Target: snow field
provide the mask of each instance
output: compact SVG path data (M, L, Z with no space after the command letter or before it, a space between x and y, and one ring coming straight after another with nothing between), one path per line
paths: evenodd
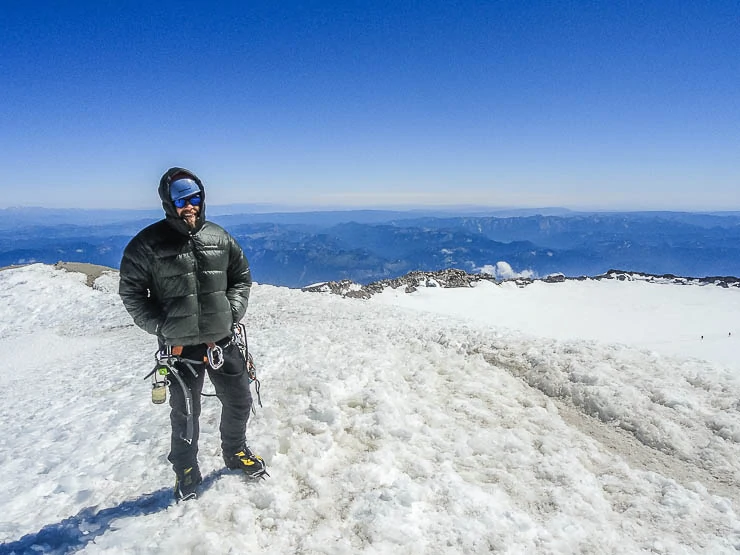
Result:
M116 276L103 276L91 290L77 276L36 265L0 273L0 347L17 354L0 374L0 402L3 406L0 466L9 486L0 506L0 554L23 539L34 541L47 526L47 552L122 553L222 553L258 550L267 553L730 553L740 546L740 520L737 515L739 385L732 369L694 359L678 358L595 341L563 341L527 335L443 310L426 311L261 285L254 287L246 322L262 388L263 406L250 421L247 438L255 451L266 459L272 478L253 485L223 471L218 438L219 401L204 398L199 459L207 486L198 501L169 504L173 475L165 458L169 447L168 407L151 405L145 374L152 368L155 340L132 326L115 293ZM492 310L479 300L480 312Z

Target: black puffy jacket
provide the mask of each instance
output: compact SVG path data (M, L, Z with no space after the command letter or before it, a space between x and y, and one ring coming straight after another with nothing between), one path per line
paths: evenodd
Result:
M219 226L205 220L205 193L202 183L192 172L179 168L172 168L161 179L159 191L166 217L140 231L127 245L121 262L119 293L124 305L136 324L145 331L156 335L168 345L191 345L214 342L231 335L233 325L242 319L246 311L252 279L247 259L235 239ZM180 219L170 198L169 188L171 176L186 173L199 184L203 198L198 223L192 230Z

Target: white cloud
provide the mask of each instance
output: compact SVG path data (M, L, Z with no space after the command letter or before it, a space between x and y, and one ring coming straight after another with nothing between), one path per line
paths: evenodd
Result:
M485 265L477 269L480 273L488 274L499 279L509 279L522 277L523 278L532 278L536 276L535 272L528 269L521 272L515 272L509 263L503 261L499 261L494 265Z

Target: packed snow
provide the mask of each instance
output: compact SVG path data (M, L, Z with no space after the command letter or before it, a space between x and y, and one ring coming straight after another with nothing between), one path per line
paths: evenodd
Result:
M740 372L740 290L731 291L714 285L679 284L664 282L653 283L638 279L627 282L602 279L551 283L539 280L523 287L512 281L497 284L487 281L473 282L473 288L445 289L443 294L435 287L421 288L412 295L388 288L381 295L374 297L374 301L460 317L466 320L522 331L533 335L561 340L593 340L605 343L620 343L663 354L702 358L723 365L735 366ZM733 330L739 333L733 337Z
M422 289L410 295L390 290L367 301L255 284L245 320L262 388L263 405L249 421L248 443L267 463L271 478L254 484L223 470L218 438L219 402L205 397L201 422L200 464L206 480L199 499L175 504L171 496L174 477L166 458L169 447L168 405L152 405L146 375L154 365L155 339L135 327L118 299L116 273L102 275L88 288L83 275L39 264L0 272L0 345L7 358L0 376L0 472L6 493L0 495L0 553L300 553L304 554L551 553L732 553L740 548L739 496L740 464L740 365L736 362L740 289L622 282L537 283L525 288L487 283L467 290Z

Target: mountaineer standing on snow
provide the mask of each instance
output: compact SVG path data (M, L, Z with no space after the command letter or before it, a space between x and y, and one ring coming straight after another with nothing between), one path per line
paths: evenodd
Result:
M137 326L157 337L161 348L178 358L175 367L181 379L170 381L171 450L168 457L176 474L174 496L179 500L195 498L202 479L197 460L201 393L207 371L222 405L220 429L223 458L228 469L242 469L251 479L265 475L265 465L261 457L255 456L245 444L246 425L252 405L246 362L242 353L232 339L233 328L245 315L252 281L248 261L235 239L219 226L205 219L205 190L199 178L187 169L175 167L167 171L160 180L159 193L166 217L140 231L125 248L120 267L120 297ZM188 407L188 398L192 398L192 407Z

